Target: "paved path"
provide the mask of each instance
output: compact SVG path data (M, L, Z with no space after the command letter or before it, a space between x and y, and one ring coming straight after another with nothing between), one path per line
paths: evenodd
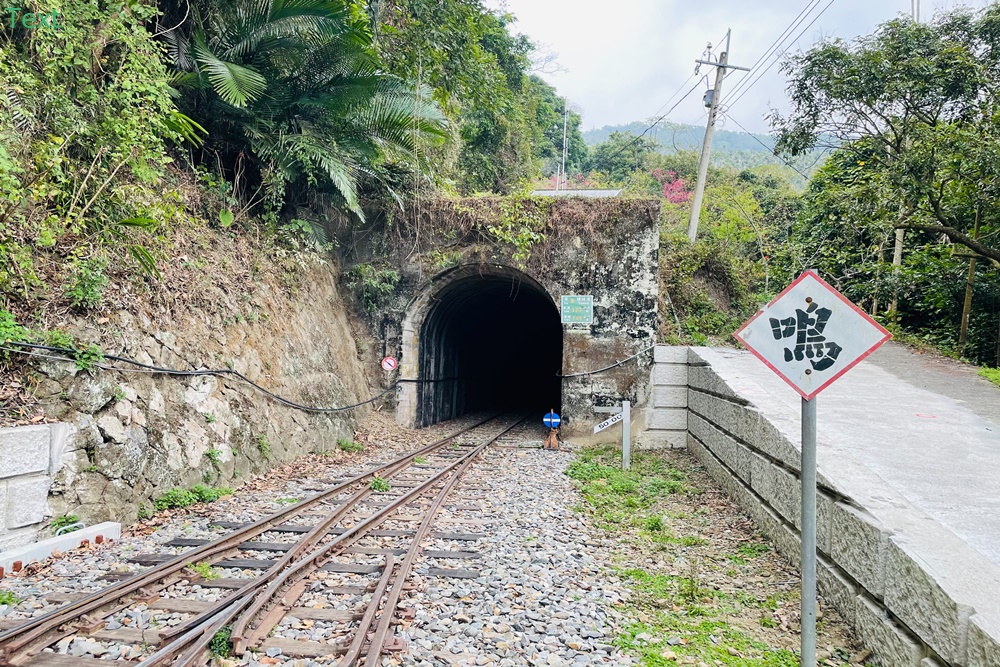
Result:
M904 346L889 343L818 396L818 431L881 477L909 501L933 517L989 559L1000 566L1000 389L978 376L974 368L933 355L915 353ZM794 408L800 406L799 396L749 353L737 353L732 357L745 375Z

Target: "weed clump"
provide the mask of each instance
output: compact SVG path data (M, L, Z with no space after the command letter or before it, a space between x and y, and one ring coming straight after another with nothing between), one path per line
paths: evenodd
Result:
M233 489L226 487L218 487L214 488L199 484L187 490L175 487L162 495L153 502L156 510L162 510L187 507L199 502L213 502L224 496L233 494Z
M349 453L359 452L364 450L364 445L344 438L337 440L337 445L340 450Z

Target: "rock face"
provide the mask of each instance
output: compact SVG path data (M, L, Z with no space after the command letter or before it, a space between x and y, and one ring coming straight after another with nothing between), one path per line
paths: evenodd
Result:
M351 437L357 420L368 410L313 414L282 405L233 375L164 375L109 360L127 371L79 370L70 362L46 362L39 367L39 394L48 415L70 425L59 467L52 480L48 505L53 516L75 514L88 523L104 520L131 522L160 495L172 487L193 485L236 486L247 476L303 454L332 447L338 437ZM370 397L347 311L338 293L334 269L324 265L305 271L294 290L270 280L258 284L254 294L242 295L210 312L196 308L167 314L121 310L102 327L86 323L71 323L71 332L80 340L101 340L105 351L152 366L189 371L211 369L234 370L272 392L309 406L345 406ZM105 343L111 329L114 348ZM250 315L231 312L237 306Z

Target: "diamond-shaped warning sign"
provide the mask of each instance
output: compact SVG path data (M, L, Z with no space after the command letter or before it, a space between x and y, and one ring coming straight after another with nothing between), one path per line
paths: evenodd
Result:
M756 356L805 398L809 400L892 337L890 333L811 270L804 272L733 335Z

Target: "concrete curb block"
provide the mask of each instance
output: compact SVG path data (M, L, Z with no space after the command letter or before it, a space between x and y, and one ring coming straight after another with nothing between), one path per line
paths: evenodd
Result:
M0 553L0 579L6 573L18 571L32 562L44 560L50 556L56 551L64 552L81 546L85 541L96 544L108 541L118 541L121 536L121 524L116 522L104 522L92 526L37 542L32 544Z

